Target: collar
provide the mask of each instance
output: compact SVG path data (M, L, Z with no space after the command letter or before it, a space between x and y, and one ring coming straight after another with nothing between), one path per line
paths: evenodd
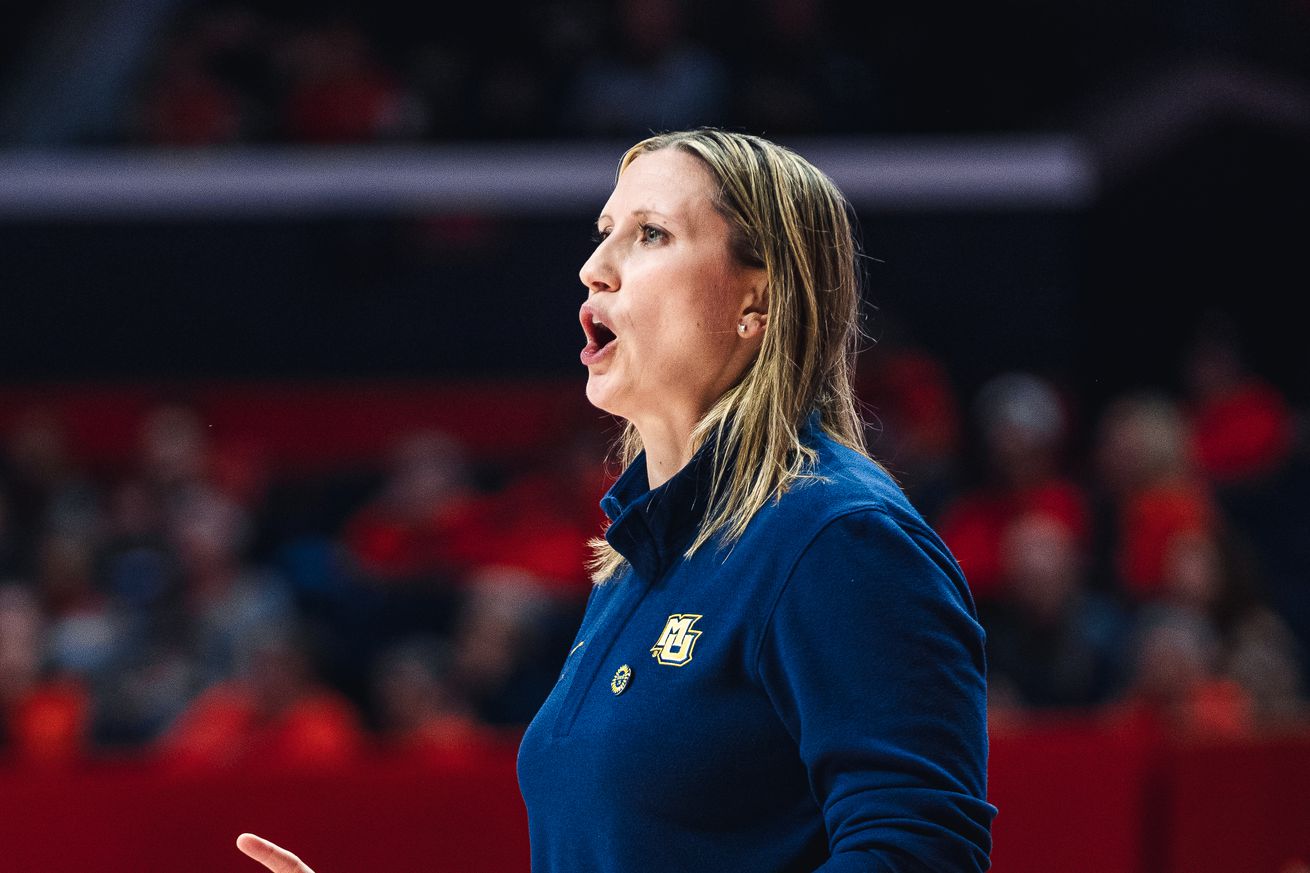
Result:
M648 488L645 451L638 455L599 502L610 521L604 537L629 563L638 577L652 583L670 566L677 562L690 544L712 501L711 482L716 440L710 439L699 449L687 464L665 483L654 489ZM810 443L819 431L820 414L816 410L808 416L800 435L803 442Z

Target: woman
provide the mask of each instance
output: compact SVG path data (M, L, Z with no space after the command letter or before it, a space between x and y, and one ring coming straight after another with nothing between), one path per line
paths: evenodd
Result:
M620 450L627 468L601 503L612 523L595 545L594 590L557 684L523 737L517 771L528 812L534 873L590 871L981 871L987 869L993 808L985 799L987 753L983 637L961 569L886 472L866 455L849 379L858 330L857 254L847 203L826 177L797 155L758 137L705 129L651 137L629 150L597 224L597 247L579 274L589 294L581 309L590 401L628 422ZM301 872L268 844L243 835L245 847L281 873Z

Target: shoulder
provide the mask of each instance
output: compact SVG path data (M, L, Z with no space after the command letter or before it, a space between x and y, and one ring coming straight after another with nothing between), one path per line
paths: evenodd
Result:
M755 539L774 557L775 583L783 588L799 588L812 592L836 586L855 586L867 596L899 597L911 590L946 598L972 614L976 610L960 564L885 468L858 452L823 437L816 447L820 454L810 477L799 483L761 513Z
M818 454L813 467L778 500L760 512L762 527L779 528L794 532L790 539L811 539L844 517L877 512L891 522L934 537L927 523L889 472L874 460L825 436L821 436L812 444Z

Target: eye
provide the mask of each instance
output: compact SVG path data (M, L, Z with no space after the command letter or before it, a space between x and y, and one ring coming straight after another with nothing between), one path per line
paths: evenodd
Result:
M640 227L640 240L643 244L648 245L661 242L665 239L667 235L665 231L653 225L643 224Z
M610 231L608 230L602 231L593 226L590 233L590 238L593 244L599 245L602 242L608 237Z

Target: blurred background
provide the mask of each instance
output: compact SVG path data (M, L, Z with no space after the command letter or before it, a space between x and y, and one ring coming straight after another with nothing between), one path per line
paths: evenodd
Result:
M3 870L249 870L229 841L246 829L286 843L324 873L360 869L526 870L526 828L513 771L517 739L556 678L587 598L585 539L598 532L614 423L584 403L577 273L624 147L653 132L707 124L760 134L795 148L831 174L858 208L865 256L867 345L858 368L870 444L962 562L988 636L996 871L1310 871L1310 378L1301 313L1310 194L1310 2L1303 0L865 4L831 0L556 2L449 7L442 4L65 0L0 6L0 850Z

